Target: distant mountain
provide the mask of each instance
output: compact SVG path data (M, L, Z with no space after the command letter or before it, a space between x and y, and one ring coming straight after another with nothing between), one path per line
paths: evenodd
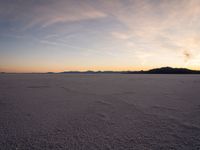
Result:
M127 73L134 74L200 74L200 71L192 70L184 68L177 68L167 67L163 67L161 68L157 68L146 71L140 71L134 72L136 71L131 72L127 72Z
M200 71L192 70L184 68L175 68L167 67L164 67L160 68L152 69L148 71L147 72L147 73L156 74L200 74Z
M59 73L66 74L200 74L200 71L187 69L188 68L180 68L164 67L160 67L162 68L157 68L146 71L118 71L69 71L61 72Z
M180 68L164 67L160 67L162 68L157 68L146 71L140 70L142 71L89 71L91 70L85 71L68 71L60 72L57 74L200 74L200 71L198 70L192 70L185 68ZM52 72L46 72L46 74L56 74L58 73ZM6 72L0 72L0 74L6 74ZM33 74L31 73L25 73L28 74Z
M67 71L61 72L59 73L66 74L110 74L117 73L121 73L123 72L115 71L92 71L88 70L90 71Z

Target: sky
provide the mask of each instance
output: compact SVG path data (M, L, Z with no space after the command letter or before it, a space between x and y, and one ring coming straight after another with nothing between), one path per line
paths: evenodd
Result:
M127 70L145 70L153 68L166 66L177 67L182 67L200 70L200 0L0 0L0 72L50 72L73 71L78 70L82 71L89 70L112 70L116 71Z

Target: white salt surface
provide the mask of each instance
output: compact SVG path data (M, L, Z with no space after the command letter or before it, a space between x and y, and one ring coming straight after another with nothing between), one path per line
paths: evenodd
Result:
M0 76L0 149L5 150L19 149L20 150L35 149L42 150L46 149L93 150L99 149L122 150L130 149L135 150L158 150L162 149L191 150L196 150L200 149L200 75L153 75L99 74L97 75L75 74L2 74Z

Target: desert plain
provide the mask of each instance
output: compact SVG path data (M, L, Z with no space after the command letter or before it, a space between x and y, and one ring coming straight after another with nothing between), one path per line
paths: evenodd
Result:
M90 150L167 150L171 149L178 150L196 150L200 149L200 75L168 75L122 74L0 74L0 149L5 150L9 150L16 149L21 150L36 149L40 150L49 149Z

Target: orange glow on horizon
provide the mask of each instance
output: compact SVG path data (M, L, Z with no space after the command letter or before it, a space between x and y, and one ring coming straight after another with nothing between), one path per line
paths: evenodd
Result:
M147 70L155 68L165 67L167 66L160 66L154 67L150 66L146 67L122 67L104 66L105 67L101 66L85 67L76 67L78 66L70 67L58 67L54 68L48 67L39 67L33 66L35 67L2 67L0 68L0 72L15 73L39 73L52 72L56 72L73 71L89 71L87 70L94 71L136 71ZM176 66L173 68L186 68L194 70L200 70L199 68L195 67L184 67Z

